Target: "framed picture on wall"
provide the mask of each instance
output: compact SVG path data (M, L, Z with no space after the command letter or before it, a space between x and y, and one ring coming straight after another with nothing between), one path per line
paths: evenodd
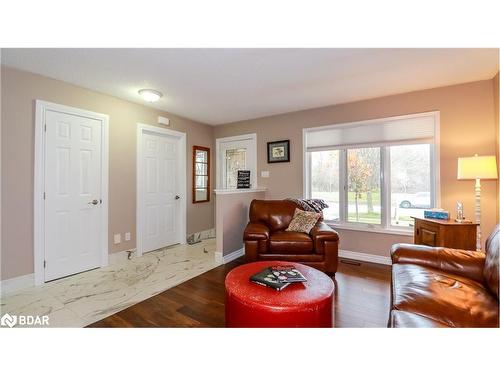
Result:
M267 163L271 163L290 162L290 140L280 140L282 141L267 142Z

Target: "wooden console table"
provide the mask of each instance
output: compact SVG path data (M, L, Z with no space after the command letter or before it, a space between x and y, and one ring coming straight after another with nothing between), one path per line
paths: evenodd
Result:
M458 223L453 220L428 219L423 218L411 217L415 220L414 231L414 243L429 246L446 247L450 248L470 250L476 250L477 223Z

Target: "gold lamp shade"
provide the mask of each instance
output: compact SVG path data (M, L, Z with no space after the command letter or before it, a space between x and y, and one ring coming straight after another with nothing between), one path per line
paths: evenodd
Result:
M497 179L497 169L496 160L495 156L476 156L470 157L462 157L458 158L458 166L457 179L462 180L487 179Z

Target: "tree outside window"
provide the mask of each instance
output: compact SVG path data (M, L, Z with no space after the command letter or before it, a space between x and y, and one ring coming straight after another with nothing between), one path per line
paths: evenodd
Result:
M348 220L351 221L380 224L381 220L380 181L380 148L360 148L356 149L350 149L347 151L348 193Z

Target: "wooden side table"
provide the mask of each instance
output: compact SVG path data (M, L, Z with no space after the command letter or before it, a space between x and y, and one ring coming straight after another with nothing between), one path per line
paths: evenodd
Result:
M450 248L470 250L476 250L477 223L458 223L451 219L451 220L428 219L424 218L412 217L415 221L414 230L414 243L429 246L446 247Z

